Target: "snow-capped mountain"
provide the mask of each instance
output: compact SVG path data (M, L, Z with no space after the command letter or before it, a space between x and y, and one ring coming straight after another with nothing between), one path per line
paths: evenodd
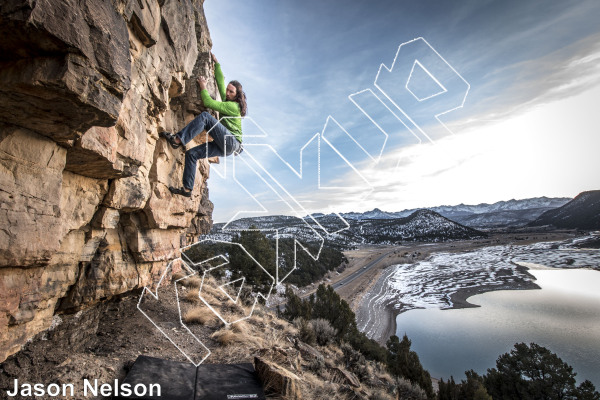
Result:
M479 229L525 226L545 212L563 206L571 200L567 198L556 198L540 197L521 200L502 201L491 204L440 206L427 209L414 209L397 212L386 212L376 208L370 211L361 213L357 212L341 213L343 220L335 214L313 214L302 219L294 217L279 215L240 219L229 224L227 232L222 230L224 224L215 224L210 237L228 240L235 234L235 229L247 229L253 226L263 231L268 237L293 237L308 244L320 241L324 236L333 244L342 247L350 247L360 244L393 244L405 241L438 241L479 238L486 236Z
M404 215L400 215L397 213L390 213L384 212L378 208L373 209L373 210L362 213L353 213L355 212L341 214L344 218L349 219L386 219L401 218L410 215L410 212Z
M351 247L361 244L396 244L408 241L421 241L434 242L485 237L484 233L462 225L450 220L431 210L421 209L404 218L392 218L388 217L380 219L374 218L375 213L370 213L371 218L361 219L347 219L348 225L334 215L323 215L315 217L316 224L310 219L302 219L286 216L279 216L241 219L230 224L227 229L246 229L253 227L261 230L269 237L293 237L308 243L320 241L320 237L325 237L329 243L342 247ZM224 239L230 238L235 232L222 230L224 224L215 224L210 237ZM383 217L387 213L380 212ZM312 230L306 223L311 224Z
M407 217L395 219L379 220L372 219L359 221L358 223L351 225L351 229L367 243L384 243L389 244L398 243L402 241L424 241L433 242L450 240L479 238L486 236L481 232L476 230L462 225L450 220L435 212L427 209L422 209L414 212Z
M546 211L560 207L572 200L568 198L557 198L540 197L531 199L501 201L491 204L484 203L476 205L437 206L429 209L438 213L447 218L464 225L476 228L497 228L511 226L522 226L534 220ZM340 214L347 219L372 219L371 215L379 215L384 218L403 218L418 210L412 209L395 212L385 212L377 209L363 213L354 212Z
M537 226L550 225L557 228L578 229L600 229L600 190L582 192L571 201L559 208L547 211L542 214L535 220L528 225L532 226Z

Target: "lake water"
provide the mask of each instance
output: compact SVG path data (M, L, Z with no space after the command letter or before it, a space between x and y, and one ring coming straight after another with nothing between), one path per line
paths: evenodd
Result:
M511 350L516 342L534 342L549 349L574 368L578 384L585 379L592 381L598 390L600 386L600 271L581 269L565 269L535 270L530 271L537 279L537 283L543 290L515 290L491 292L469 298L469 302L482 306L478 308L441 310L437 308L412 310L397 316L397 334L400 338L405 332L412 341L412 350L417 352L423 365L434 377L447 379L452 375L457 382L465 378L463 371L473 369L481 375L494 366L498 356Z

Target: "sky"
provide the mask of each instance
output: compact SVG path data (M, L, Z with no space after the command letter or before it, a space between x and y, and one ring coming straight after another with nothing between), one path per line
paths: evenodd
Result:
M249 113L243 124L245 150L240 156L221 159L220 165L213 165L208 183L216 223L249 216L284 214L301 216L317 212L367 211L376 207L388 211L445 205L491 203L503 200L537 197L573 197L582 191L600 189L599 127L600 69L600 1L530 0L415 1L267 0L205 0L204 7L215 53L227 78L240 80L247 95Z

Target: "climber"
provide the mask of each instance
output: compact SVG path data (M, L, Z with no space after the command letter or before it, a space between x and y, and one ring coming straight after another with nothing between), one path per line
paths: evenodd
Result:
M206 88L207 80L203 75L197 81L201 90L201 96L204 106L220 113L221 117L231 117L229 118L222 118L220 122L206 111L203 112L176 134L165 132L160 133L174 149L182 148L201 132L206 130L214 140L185 151L185 163L183 175L183 188L169 187L170 193L190 197L194 184L197 163L198 159L221 156L236 155L242 153L242 136L241 117L245 116L247 112L246 97L239 82L234 80L225 86L223 73L216 57L211 53L214 64L214 74L222 101L213 100Z

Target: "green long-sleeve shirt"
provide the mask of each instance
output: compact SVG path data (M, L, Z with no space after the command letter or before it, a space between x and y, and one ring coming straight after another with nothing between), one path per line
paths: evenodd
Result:
M201 91L201 97L204 105L209 108L219 112L221 117L239 117L241 116L239 104L233 101L217 101L211 98L209 91L205 89ZM221 123L242 143L242 133L241 118L222 118ZM226 87L223 74L219 63L215 63L214 73L221 99L226 99Z

